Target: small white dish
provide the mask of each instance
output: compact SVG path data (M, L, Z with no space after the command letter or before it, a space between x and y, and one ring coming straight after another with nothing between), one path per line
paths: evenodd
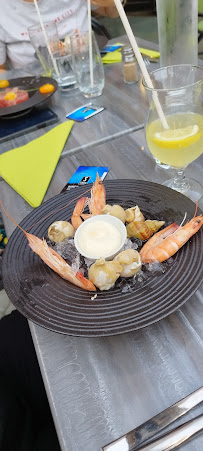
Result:
M106 215L99 215L93 216L82 223L75 232L74 241L75 246L78 252L86 258L92 261L96 261L100 258L104 258L106 260L112 260L122 249L124 244L127 237L127 232L125 226L121 220L108 214ZM113 246L111 251L106 253L98 253L98 255L95 255L95 248L91 256L91 252L86 252L82 247L81 242L80 245L82 234L84 241L85 233L85 227L88 233L89 224L95 223L95 232L96 230L96 222L99 222L98 226L99 226L101 230L101 222L104 222L104 228L106 223L115 227L115 235L120 237L119 243L116 247L116 244ZM100 247L105 248L105 237L104 237L99 241L101 245ZM107 239L109 243L109 235ZM112 233L114 228L111 228ZM91 226L90 227L92 230ZM88 240L88 235L87 238Z

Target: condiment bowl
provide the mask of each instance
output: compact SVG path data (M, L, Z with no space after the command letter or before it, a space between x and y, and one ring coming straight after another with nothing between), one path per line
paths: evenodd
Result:
M126 228L122 221L116 217L107 214L105 215L99 215L93 216L85 221L80 225L76 231L74 238L74 243L77 250L81 255L88 259L92 261L96 261L100 258L104 258L106 260L112 260L122 249L124 245L125 241L127 237L127 233ZM117 236L120 240L118 245L116 247L116 241L114 247L112 243L114 238L113 229L111 227L112 235L112 241L111 239L112 248L110 252L103 253L100 251L96 256L95 253L96 252L95 248L92 248L92 255L90 251L87 253L83 248L81 239L83 235L83 243L86 235L89 240L88 233L89 225L95 222L95 227L94 229L96 234L97 227L97 223L99 223L98 226L101 230L101 222L105 223L104 224L104 230L105 228L105 224L112 225L115 229L115 240ZM99 239L100 247L105 248L105 235ZM109 243L109 236L107 236L107 240Z

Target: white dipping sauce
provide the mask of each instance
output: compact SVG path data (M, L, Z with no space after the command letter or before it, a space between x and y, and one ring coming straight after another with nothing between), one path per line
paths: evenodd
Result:
M104 257L114 253L120 247L122 238L120 232L117 227L107 222L98 220L98 221L88 223L82 227L78 234L77 241L78 239L78 244L83 252L87 255L94 257Z

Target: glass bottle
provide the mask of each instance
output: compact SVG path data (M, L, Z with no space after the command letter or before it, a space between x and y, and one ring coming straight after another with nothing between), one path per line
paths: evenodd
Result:
M122 50L122 56L123 70L124 82L130 84L138 81L137 61L135 57L135 56L134 52L132 48L127 46L124 46Z

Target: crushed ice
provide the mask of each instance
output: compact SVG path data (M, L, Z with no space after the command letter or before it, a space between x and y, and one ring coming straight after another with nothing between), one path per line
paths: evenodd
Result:
M77 251L74 244L74 241L75 240L66 238L66 239L58 243L55 243L55 244L54 248L59 255L66 260L67 260L70 262L74 260L79 253Z
M88 270L90 267L93 263L92 261L86 258L84 258L84 262Z
M142 267L133 277L129 278L119 278L115 284L116 288L121 290L122 293L129 293L133 291L139 286L143 286L150 275L156 276L157 277L166 272L167 268L173 264L173 257L162 263L158 262L159 261L142 265ZM85 258L79 254L75 247L73 238L68 238L59 243L50 243L56 252L60 255L71 265L73 270L82 272L85 277L88 277L88 271L93 262L89 259ZM140 251L144 243L140 240L136 238L127 238L123 246L123 250L130 249L134 249ZM93 301L96 297L96 295L91 298Z
M132 286L128 284L127 284L122 288L121 292L124 293L129 292L130 291L131 293L132 289Z
M141 240L140 240L136 238L132 239L126 238L124 245L122 250L125 251L123 250L132 249L137 250L137 249L142 247L142 243Z
M82 267L81 269L81 264L79 252L72 261L72 264L71 264L73 271L77 272L78 271L80 270L80 272L84 273L84 271Z

